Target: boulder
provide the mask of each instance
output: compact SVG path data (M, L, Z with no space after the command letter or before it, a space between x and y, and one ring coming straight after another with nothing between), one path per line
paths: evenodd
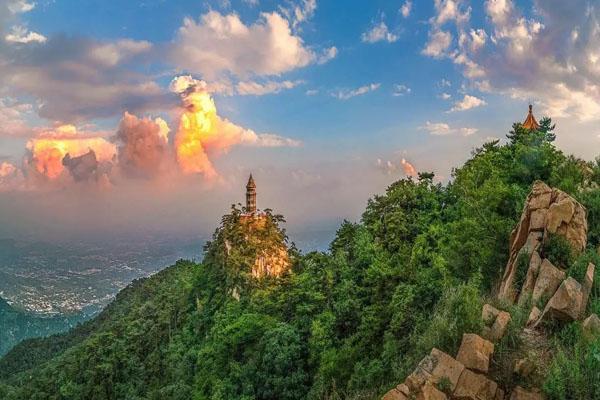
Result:
M517 386L513 391L510 396L510 400L542 400L545 398L544 397L541 393L537 392L531 392L526 390L521 387Z
M495 400L498 387L496 383L483 375L474 372L468 369L465 369L460 378L452 397L453 399L476 400Z
M408 397L399 391L395 388L387 392L382 398L382 400L408 400Z
M453 392L465 367L464 365L447 354L435 348L434 347L429 355L437 361L431 373L431 381L437 385L443 378L447 378L450 384L450 390Z
M495 395L494 400L504 400L505 398L505 391L500 388L498 388Z
M592 314L587 318L585 319L582 325L584 335L589 338L594 338L600 334L600 318L596 314Z
M566 276L565 272L556 267L548 260L544 259L541 264L536 282L533 290L532 299L533 304L537 304L542 299L548 299L555 293L559 286Z
M490 330L488 338L492 341L499 341L505 334L509 324L511 320L511 315L507 312L501 311L498 315L495 321Z
M437 364L437 360L429 354L421 360L413 372L406 378L405 383L411 392L419 392L421 388L430 378L436 364Z
M594 278L595 268L594 264L589 263L587 267L586 276L585 274L584 281L582 284L582 292L583 290L582 299L582 307L581 311L582 317L586 310L589 297L593 287L593 282Z
M484 305L482 309L482 318L484 325L491 326L500 312L499 310L489 304L484 304Z
M533 291L539 272L542 261L538 251L533 251L530 259L529 266L525 280L520 292L518 302L519 305L524 305L532 296Z
M419 393L418 393L415 400L447 400L446 394L437 389L431 382L426 382Z
M527 272L527 276L523 290L513 287L519 254L524 253L530 255L538 250L542 242L546 240L547 234L556 234L565 237L576 252L584 251L587 238L587 221L585 208L573 198L560 190L551 188L541 181L536 181L533 185L532 189L527 198L519 222L511 234L509 246L509 259L504 272L498 295L499 298L512 302L516 301L516 294L520 292L528 296L531 292L535 275L535 259L530 267L531 273Z
M534 306L531 310L526 325L528 327L533 326L538 320L542 313L540 309L538 307Z
M467 368L483 372L488 372L490 358L494 350L494 343L484 339L478 335L470 333L463 335L462 342L457 355L456 359Z
M581 284L571 277L569 277L563 281L544 309L542 315L536 325L538 325L542 320L555 319L563 321L573 321L578 319L581 313L583 293Z

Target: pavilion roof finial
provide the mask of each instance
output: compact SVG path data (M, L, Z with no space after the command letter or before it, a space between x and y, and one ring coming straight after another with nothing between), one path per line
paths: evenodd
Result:
M527 116L525 120L522 125L525 129L532 130L537 130L541 127L537 121L533 115L533 110L532 112L533 107L530 103L529 105L529 111Z

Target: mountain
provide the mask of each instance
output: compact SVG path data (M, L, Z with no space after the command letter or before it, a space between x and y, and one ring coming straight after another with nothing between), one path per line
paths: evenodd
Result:
M62 332L67 331L86 319L85 315L81 313L57 316L38 316L34 314L18 310L13 307L5 300L0 298L0 329L0 355L4 355L8 351L16 344L25 339L36 337L43 337Z
M257 231L249 216L235 207L223 219L205 249L202 263L182 261L148 278L137 280L120 292L103 313L66 333L22 342L0 360L0 399L242 399L246 400L347 399L405 399L403 382L421 398L491 398L536 399L543 393L547 399L600 399L600 340L591 315L600 313L600 286L597 279L589 281L589 264L600 265L600 161L588 162L566 155L554 146L551 121L543 118L536 132L515 124L505 145L495 141L474 150L470 159L454 170L452 182L442 185L428 172L393 182L385 192L370 199L359 222L343 221L327 251L302 254L290 247L285 269L271 275L265 265L270 247L262 244L286 242L282 216L266 213ZM547 204L530 203L532 190L549 194ZM555 284L537 287L538 277L556 276ZM541 312L534 326L526 326L534 306ZM521 297L534 281L533 295ZM253 274L258 261L264 274ZM585 214L586 229L580 229Z

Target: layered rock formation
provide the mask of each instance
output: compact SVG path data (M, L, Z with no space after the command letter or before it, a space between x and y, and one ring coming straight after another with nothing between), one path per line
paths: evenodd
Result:
M522 293L529 293L534 290L533 282L538 270L541 266L540 251L542 243L552 234L560 235L566 238L576 252L584 251L587 241L587 226L586 211L584 207L569 195L558 189L552 188L540 181L536 181L526 201L520 221L511 234L510 241L510 254L499 292L499 298L514 302L519 292L514 286L519 256L524 253L529 259L529 267Z

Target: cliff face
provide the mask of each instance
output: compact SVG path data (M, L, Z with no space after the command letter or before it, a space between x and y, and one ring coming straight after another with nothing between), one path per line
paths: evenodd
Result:
M481 400L540 400L545 398L539 386L553 357L552 327L559 323L576 322L585 335L595 337L600 334L600 319L596 314L586 315L588 300L593 288L595 265L589 262L580 283L545 257L543 250L552 234L562 236L575 254L585 250L587 238L586 209L569 195L538 181L527 198L521 218L510 237L510 258L505 270L497 300L498 308L485 303L481 313L482 327L481 332L464 333L456 358L434 347L405 380L385 394L382 400L435 400L458 399ZM515 379L505 380L506 370ZM507 342L518 343L511 347ZM501 306L511 311L502 311ZM503 349L495 354L497 348Z

